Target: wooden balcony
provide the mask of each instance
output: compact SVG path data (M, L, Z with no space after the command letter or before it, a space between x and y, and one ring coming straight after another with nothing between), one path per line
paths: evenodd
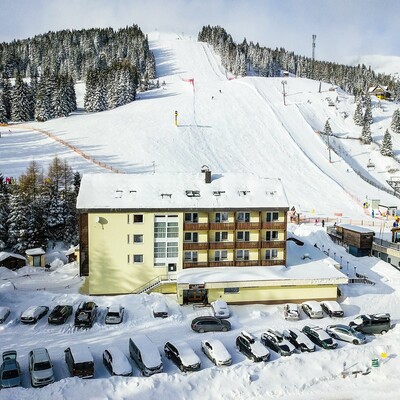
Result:
M235 223L231 223L225 222L221 223L211 222L213 223L209 223L209 228L210 230L225 231L229 231L235 230Z
M204 230L208 230L209 224L207 223L191 223L185 222L183 225L183 230L186 231L195 231Z
M266 221L262 222L261 227L263 229L269 229L284 230L286 229L287 223L285 222L264 222Z
M210 242L209 244L209 248L210 250L215 249L234 249L235 247L235 242L221 241L219 242Z
M286 246L286 242L284 241L280 241L276 240L266 241L264 239L261 243L261 248L285 248Z
M183 245L183 250L208 250L208 242L203 243L197 242L184 242Z
M235 265L236 264L232 261L209 261L209 267L231 267Z
M270 266L281 265L285 265L285 260L283 259L278 260L274 259L272 260L261 260L261 266Z
M258 266L260 265L260 261L256 260L237 260L235 263L236 266L239 267L243 267Z
M236 241L235 243L236 249L248 249L259 248L260 243L258 242L260 241Z
M236 222L236 230L256 230L260 229L261 224L259 223L261 222Z
M208 263L206 262L200 262L184 261L183 264L183 269L195 268L199 268L208 267Z

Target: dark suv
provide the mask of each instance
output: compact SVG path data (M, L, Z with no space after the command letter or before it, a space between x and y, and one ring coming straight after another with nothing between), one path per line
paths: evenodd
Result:
M190 371L194 371L200 369L201 362L199 358L190 346L185 342L178 342L180 343L172 342L167 342L164 347L165 356L173 361L178 367L182 372Z
M380 314L360 315L348 324L357 331L367 334L383 334L387 332L392 328L391 323L390 314L386 313L387 314Z
M51 312L49 315L48 319L48 323L51 324L61 324L65 323L68 318L69 318L73 311L73 307L70 305L57 305Z
M236 339L236 346L240 352L241 352L249 358L255 362L268 361L270 357L270 354L268 350L261 342L257 340L255 336L243 330L240 335Z
M196 332L200 333L216 331L221 331L225 332L231 330L231 325L229 321L212 316L201 316L194 319L191 324L191 328Z
M98 308L97 304L92 301L84 302L80 303L75 313L75 318L74 325L77 327L92 327L96 319L97 315L97 308Z

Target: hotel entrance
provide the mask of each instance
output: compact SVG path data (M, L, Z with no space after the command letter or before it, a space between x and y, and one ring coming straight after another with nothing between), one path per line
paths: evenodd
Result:
M204 285L189 285L189 290L183 290L183 304L204 303L208 303L208 290L204 288Z

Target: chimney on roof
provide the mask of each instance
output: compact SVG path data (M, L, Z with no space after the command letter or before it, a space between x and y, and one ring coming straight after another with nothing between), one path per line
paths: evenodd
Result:
M205 183L211 183L212 179L211 171L207 165L203 165L201 169L201 172L205 174Z

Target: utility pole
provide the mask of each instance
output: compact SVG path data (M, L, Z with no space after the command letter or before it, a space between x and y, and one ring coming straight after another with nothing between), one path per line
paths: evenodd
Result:
M285 97L286 98L285 86L287 83L287 81L286 80L282 80L282 82L281 82L283 86L283 99L285 107L286 105Z
M316 36L314 33L312 36L312 74L314 75L314 69L315 53L315 44ZM313 79L315 77L313 76L312 76Z
M332 162L331 157L331 150L329 138L330 134L328 132L327 136L328 150L329 157L329 161L330 163Z

